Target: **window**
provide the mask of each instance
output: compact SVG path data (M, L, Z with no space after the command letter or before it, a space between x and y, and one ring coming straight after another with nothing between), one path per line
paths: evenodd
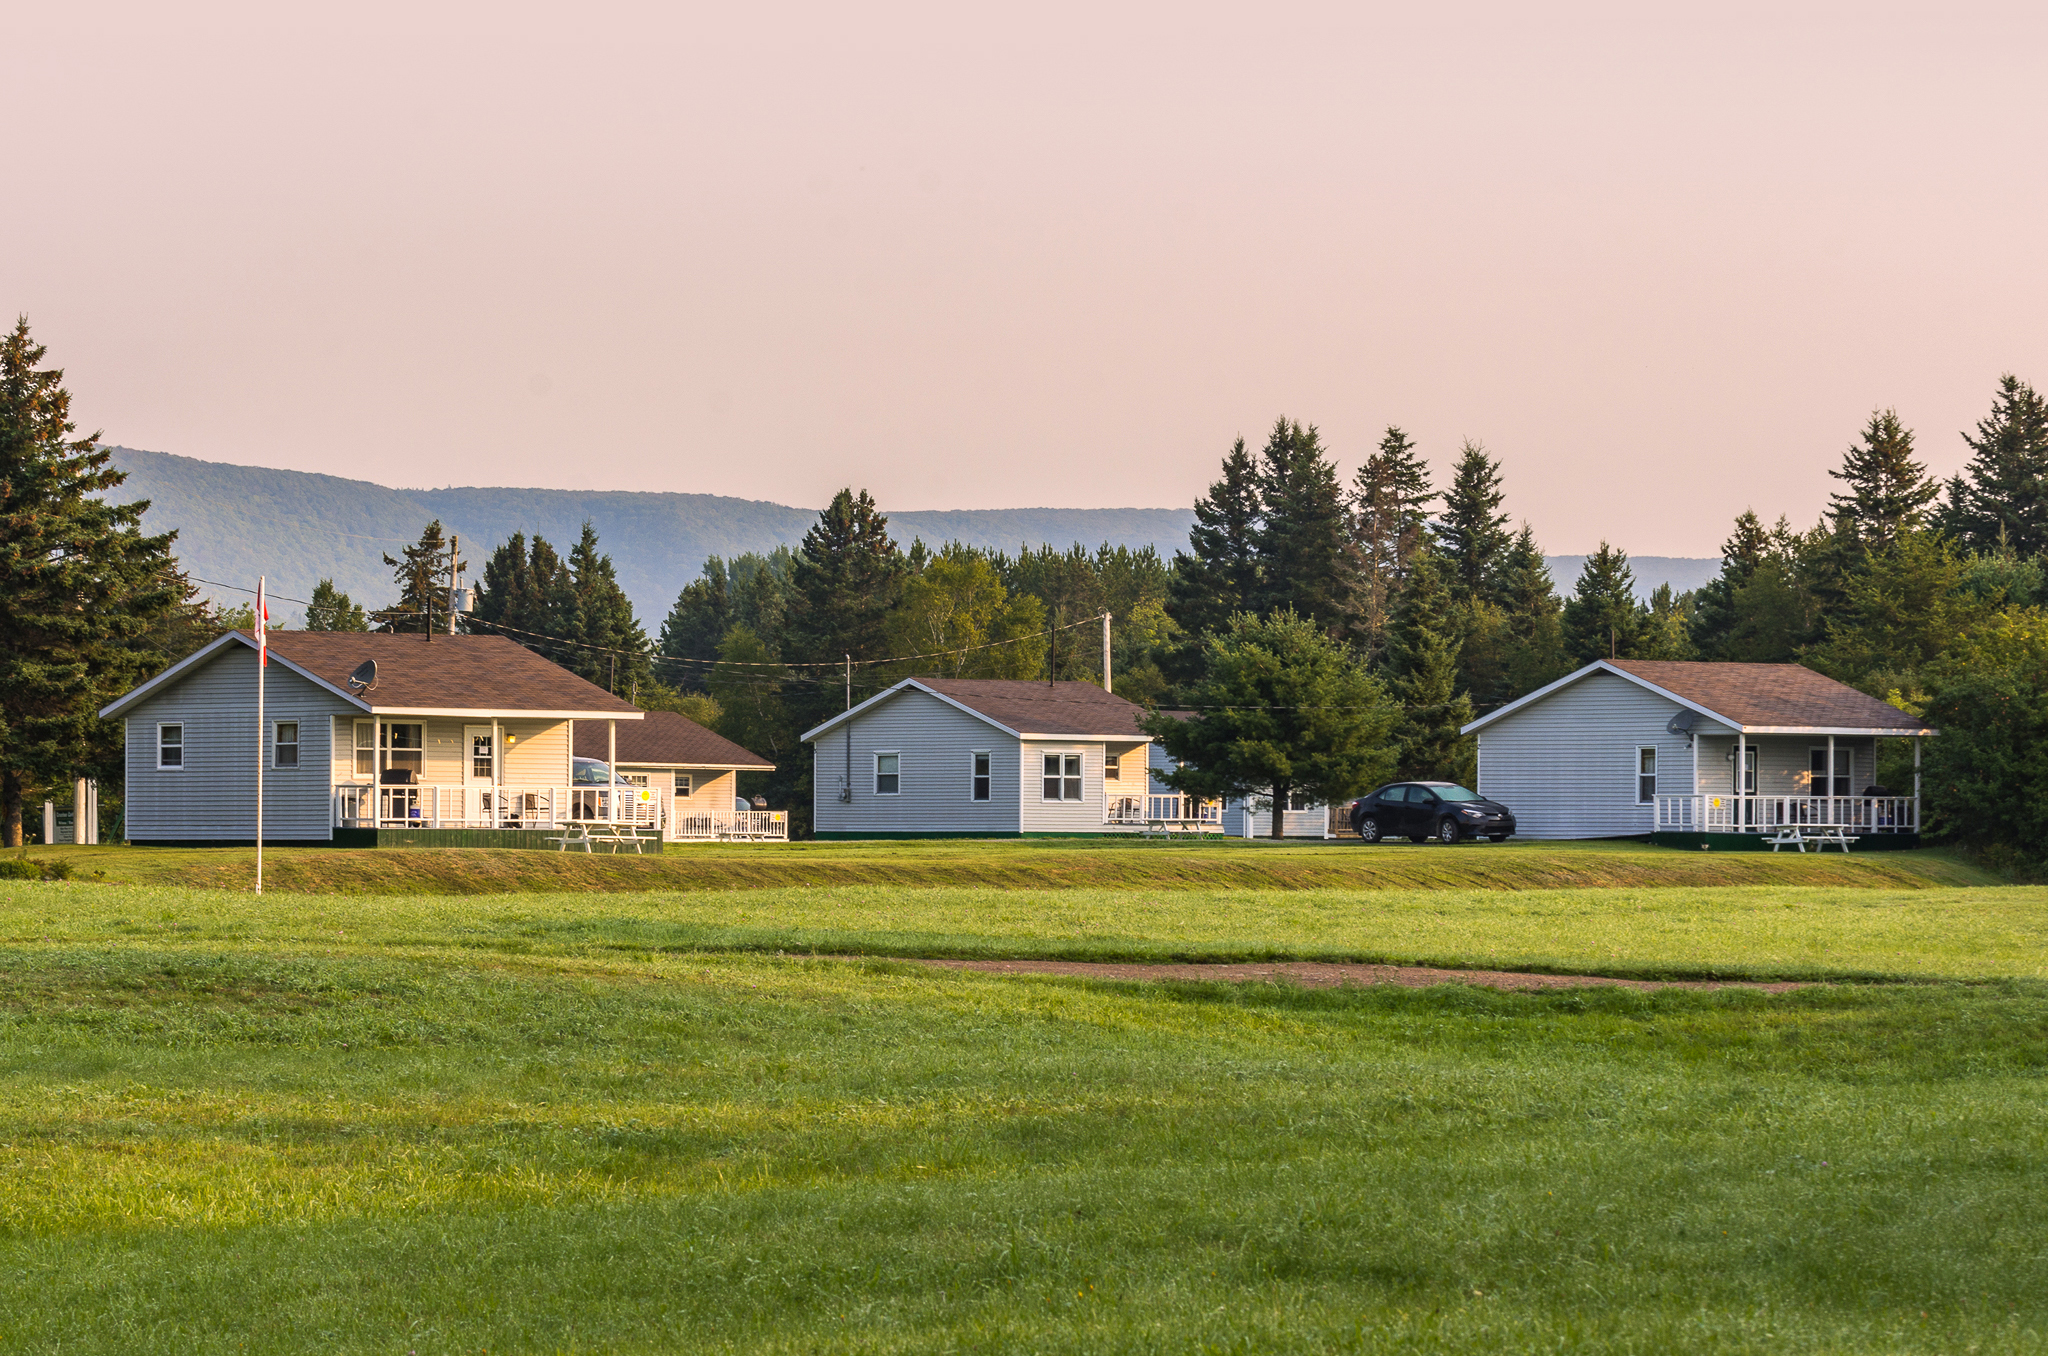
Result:
M896 753L876 753L875 758L875 794L880 795L897 795L900 789L900 755Z
M277 722L274 726L273 749L273 766L279 768L295 768L299 765L298 758L298 722Z
M354 725L354 777L365 779L374 777L376 769L375 721L356 721Z
M1299 790L1290 790L1287 801L1287 811L1294 813L1306 812L1314 809L1315 805L1311 802L1306 794Z
M1656 794L1657 750L1653 747L1643 747L1638 750L1637 786L1638 804L1649 804L1654 802Z
M385 768L390 770L409 771L417 777L424 772L424 725L420 723L385 722L380 724Z
M693 794L693 773L678 771L674 775L674 794L679 797L687 797Z
M989 801L991 797L991 754L987 752L976 752L972 754L971 798L975 801Z
M1106 752L1104 764L1104 781L1120 781L1120 755Z
M1043 755L1043 799L1049 801L1082 801L1082 758L1080 754L1049 754Z
M1824 747L1810 749L1810 780L1811 794L1818 796L1847 796L1851 794L1851 770L1853 766L1853 754L1851 750L1838 747L1836 751L1832 793L1828 790L1829 780L1827 762L1828 750Z
M157 768L165 770L177 770L183 767L183 733L181 724L164 724L158 726Z

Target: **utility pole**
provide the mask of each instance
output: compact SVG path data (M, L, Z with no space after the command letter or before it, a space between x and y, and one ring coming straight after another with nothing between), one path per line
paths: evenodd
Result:
M1111 614L1106 610L1102 617L1102 683L1105 693L1113 693L1111 658Z
M456 617L455 596L457 587L459 563L459 535L451 534L451 540L449 563L449 577L447 633L453 637L456 633Z
M844 656L845 660L845 709L850 711L851 703L851 662L849 653Z

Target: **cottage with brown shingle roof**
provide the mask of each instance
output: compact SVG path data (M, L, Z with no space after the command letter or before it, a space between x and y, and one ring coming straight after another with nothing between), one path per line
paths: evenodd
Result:
M1478 792L1513 808L1522 837L1559 839L1644 836L1678 845L1749 846L1785 830L1840 830L1866 847L1917 844L1919 739L1937 733L1918 718L1800 665L1600 660L1464 726L1478 740ZM1911 788L1877 784L1878 740L1912 740L1914 773Z
M125 833L129 841L145 843L248 843L255 837L256 764L262 759L265 841L356 844L538 845L567 826L597 823L659 827L659 807L600 778L579 777L573 750L579 731L624 729L644 719L637 708L508 639L492 636L433 636L271 630L262 727L257 716L258 656L252 635L229 632L104 708L100 715L126 723Z
M1139 729L1142 708L1090 682L931 678L906 679L802 735L814 752L814 825L818 838L1055 836L1121 833L1170 823L1200 827L1202 811L1150 781L1147 752L1151 739Z

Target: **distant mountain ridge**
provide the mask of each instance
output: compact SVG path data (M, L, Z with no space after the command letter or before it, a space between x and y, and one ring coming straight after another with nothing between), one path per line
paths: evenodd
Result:
M175 552L193 576L231 586L207 588L220 601L243 601L260 573L281 598L306 599L319 579L330 578L359 602L381 607L396 593L383 555L413 541L434 518L460 536L473 580L491 550L517 532L546 537L565 553L591 520L644 626L655 635L682 586L699 576L705 558L797 546L818 510L709 494L468 487L410 491L326 474L217 463L184 456L112 446L112 460L129 475L117 498L151 500L144 522L149 531L178 530ZM1166 559L1187 547L1192 508L1025 508L888 512L892 532L902 544L921 537L929 546L952 540L1012 553L1042 544L1152 546ZM1667 581L1681 593L1718 574L1719 559L1633 557L1640 595ZM1586 557L1552 556L1548 560L1558 591L1568 592Z

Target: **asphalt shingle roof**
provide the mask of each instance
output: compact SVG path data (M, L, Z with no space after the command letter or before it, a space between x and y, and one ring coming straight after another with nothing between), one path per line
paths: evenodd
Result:
M620 724L617 728L617 762L624 766L710 767L773 771L774 764L680 714L666 711L651 711L640 721ZM577 725L575 733L575 756L607 759L610 734L607 724L593 721Z
M1608 664L1744 727L1895 729L1904 733L1927 729L1924 721L1801 665L1784 664L1614 660Z
M1141 740L1147 738L1137 726L1143 709L1088 682L1066 681L1050 684L1022 680L919 678L917 682L1019 733L1122 738Z
M377 686L361 698L377 709L451 709L487 711L551 711L638 716L636 707L507 638L495 636L436 636L430 644L420 635L272 630L268 635L271 652L346 692L348 676L365 660L377 661Z

